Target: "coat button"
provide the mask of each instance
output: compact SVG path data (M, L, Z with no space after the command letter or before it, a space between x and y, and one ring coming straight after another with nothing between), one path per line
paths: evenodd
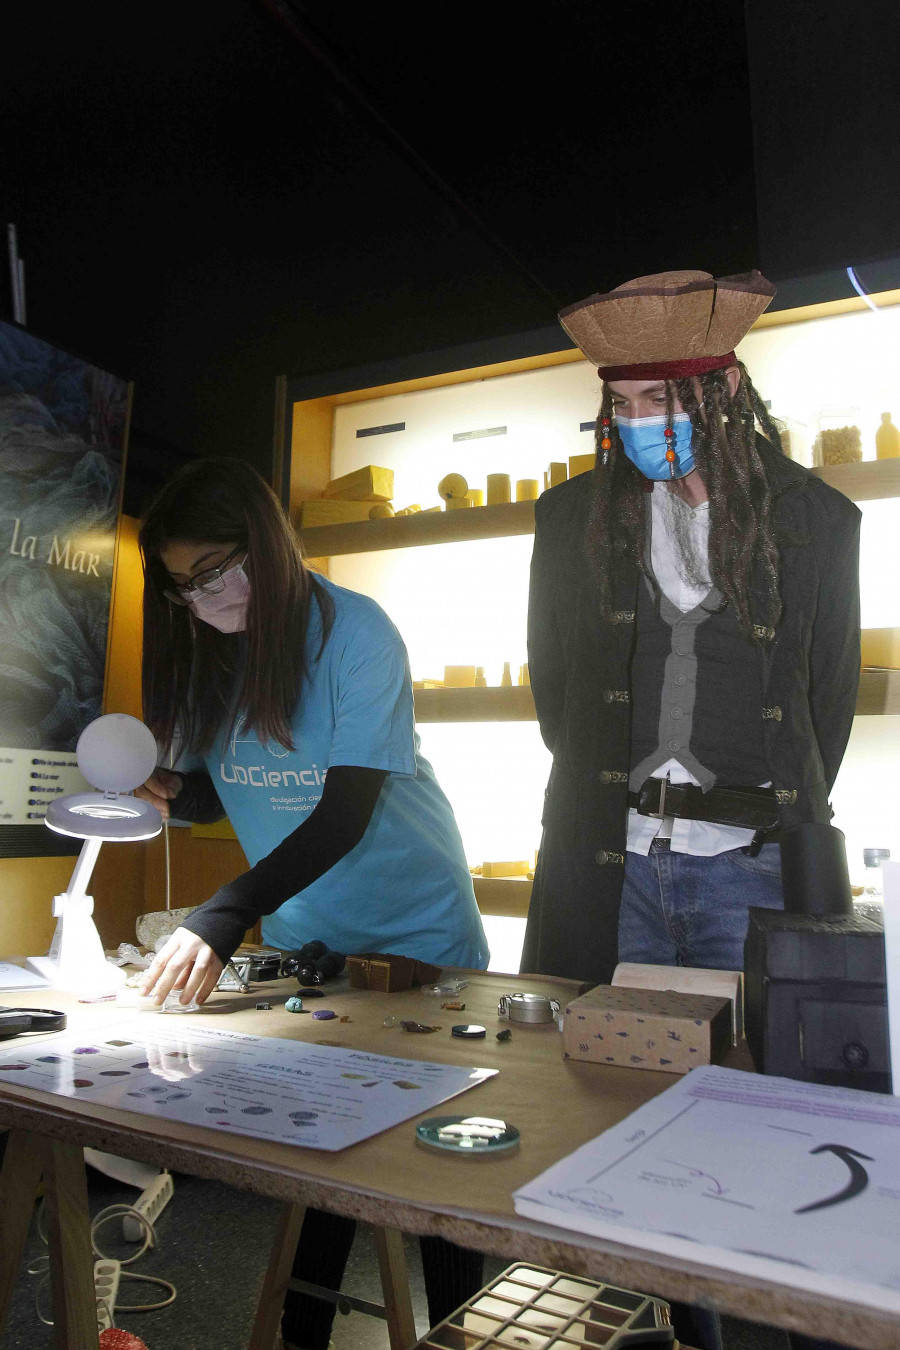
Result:
M605 785L611 783L612 779L611 772L605 770L600 773L600 782Z
M782 719L782 711L779 705L775 705L772 710L772 714L776 721L780 722Z
M672 738L667 741L667 748L674 752L679 750L681 747L681 743L676 739Z
M607 864L609 860L609 856L607 852L602 849L595 854L595 860L600 866Z
M680 706L676 706L671 709L671 714L672 718L677 719L681 718L683 715L683 710Z

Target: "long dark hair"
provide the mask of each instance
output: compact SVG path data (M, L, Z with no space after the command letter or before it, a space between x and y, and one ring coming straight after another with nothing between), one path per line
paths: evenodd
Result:
M732 396L725 369L700 376L701 400L690 377L666 381L666 421L671 430L675 398L692 420L694 457L708 493L710 507L709 568L712 581L736 615L744 637L755 642L754 626L775 624L780 616L779 559L772 518L772 494L756 443L756 423L779 453L782 449L778 429L740 362L740 380ZM610 387L605 383L597 426L597 456L587 546L599 592L602 613L608 618L613 610L617 555L643 568L645 541L644 478L627 457L613 423L604 429L603 419L613 419ZM613 446L605 452L600 444L607 429Z
M143 627L143 699L145 720L166 752L178 733L186 750L207 752L223 727L230 731L239 713L262 742L276 742L292 750L290 719L299 699L304 678L306 637L313 600L318 604L323 628L319 656L333 623L333 602L303 561L299 542L275 494L254 469L239 460L219 458L194 461L177 472L156 497L144 517L138 538L144 570ZM246 549L245 567L251 589L245 633L225 635L166 598L164 589L172 584L159 556L162 549L171 541L232 543Z

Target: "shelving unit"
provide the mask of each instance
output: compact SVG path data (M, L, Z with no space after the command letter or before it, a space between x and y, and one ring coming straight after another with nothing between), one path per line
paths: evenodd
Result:
M450 511L432 512L331 526L320 526L300 531L306 554L319 558L445 543L459 542L534 534L534 501L527 501Z
M485 878L475 876L473 881L477 904L482 914L493 916L521 918L527 917L532 888L532 881L526 877L518 878Z
M421 723L527 721L537 720L531 687L459 688L416 690L414 695L416 720ZM871 668L862 670L856 709L856 715L900 715L900 670Z
M414 691L416 721L424 723L535 721L536 715L531 687L494 687L440 688Z
M320 558L446 543L526 535L534 533L534 502L528 501L449 512L419 513L409 516L312 528L300 531L305 550L310 557ZM900 459L845 464L812 469L815 475L856 502L900 497L900 463Z

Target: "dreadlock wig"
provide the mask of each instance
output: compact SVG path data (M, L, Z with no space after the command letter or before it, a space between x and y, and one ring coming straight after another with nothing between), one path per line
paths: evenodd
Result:
M732 396L725 368L666 381L666 424L671 432L676 400L691 418L693 455L709 496L710 523L708 564L711 581L734 611L747 642L755 642L754 624L773 625L780 618L779 560L772 519L772 495L756 443L756 424L776 449L783 450L778 430L742 364L737 362L741 377ZM597 425L597 459L588 535L588 551L599 589L602 612L608 617L612 612L616 568L621 558L645 570L645 478L626 456L615 425L609 384L605 382Z

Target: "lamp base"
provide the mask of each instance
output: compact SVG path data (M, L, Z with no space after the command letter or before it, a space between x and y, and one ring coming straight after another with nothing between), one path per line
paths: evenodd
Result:
M48 956L27 958L26 967L48 981L52 987L64 991L95 996L114 993L125 985L126 977L123 970L107 961L93 917L93 899L83 894L54 896L54 913L58 920Z

